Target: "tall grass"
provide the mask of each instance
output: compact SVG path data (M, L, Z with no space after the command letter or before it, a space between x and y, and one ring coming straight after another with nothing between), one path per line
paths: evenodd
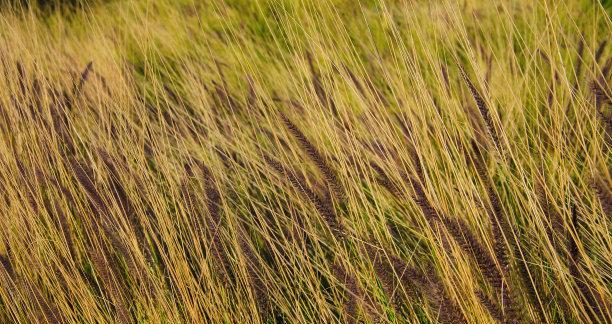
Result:
M610 290L612 183L610 161L611 56L607 38L611 31L610 10L598 1L315 1L164 1L135 0L103 2L70 11L43 11L36 6L1 9L0 31L0 322L93 322L214 322L573 323L611 322Z

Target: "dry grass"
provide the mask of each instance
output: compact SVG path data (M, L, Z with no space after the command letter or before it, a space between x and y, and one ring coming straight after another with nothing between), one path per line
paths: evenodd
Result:
M612 183L610 162L612 58L606 37L611 33L609 12L597 1L442 1L433 3L416 1L156 1L111 1L64 14L2 8L0 23L0 307L0 322L116 322L127 323L228 322L559 323L612 322L610 308Z

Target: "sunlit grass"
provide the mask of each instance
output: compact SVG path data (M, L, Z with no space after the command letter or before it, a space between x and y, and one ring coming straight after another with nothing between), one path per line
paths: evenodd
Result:
M0 322L162 322L399 322L445 323L524 322L576 323L609 322L612 190L609 149L612 133L609 36L611 31L609 11L596 1L273 1L115 0L71 10L2 8L0 23L0 262Z

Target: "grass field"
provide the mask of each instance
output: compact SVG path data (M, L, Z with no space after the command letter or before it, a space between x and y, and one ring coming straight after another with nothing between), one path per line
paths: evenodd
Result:
M228 323L612 323L612 155L612 39L611 2L590 0L434 1L405 0L118 0L93 2L79 7L3 5L0 13L0 323Z

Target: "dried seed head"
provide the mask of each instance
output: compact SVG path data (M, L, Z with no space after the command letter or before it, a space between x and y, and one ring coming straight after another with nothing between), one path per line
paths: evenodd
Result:
M501 150L500 142L497 134L493 120L491 116L491 112L480 93L468 77L463 68L460 68L460 71L463 78L468 87L469 90L485 122L488 131L498 149Z
M268 294L266 282L262 278L261 271L263 270L263 266L258 257L256 252L247 241L246 233L242 230L239 239L240 247L247 266L247 273L250 287L254 295L255 301L261 313L265 313L270 305L270 300Z
M341 184L335 172L329 164L327 160L307 138L293 122L283 114L281 114L281 118L286 126L287 128L317 167L332 190L331 191L338 199L343 200L347 197L346 196Z
M291 185L313 204L332 232L339 237L343 237L346 233L344 227L340 221L329 199L321 198L308 187L304 178L287 169L279 162L273 158L267 155L264 155L265 162L284 178L288 180Z

